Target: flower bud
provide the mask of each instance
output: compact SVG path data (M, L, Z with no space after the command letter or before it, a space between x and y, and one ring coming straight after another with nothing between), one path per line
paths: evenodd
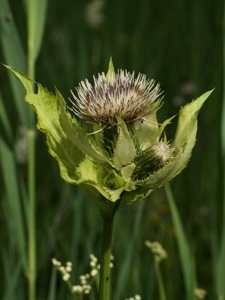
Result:
M163 142L159 142L151 147L150 150L152 157L157 163L158 167L160 167L166 164L166 163L171 157L173 153L172 149L171 149L167 143Z
M166 164L172 157L174 150L170 148L168 144L164 142L158 142L158 143L154 145L150 148L143 151L137 156L135 163L137 167L134 171L132 177L136 180L140 180L144 179L148 177Z

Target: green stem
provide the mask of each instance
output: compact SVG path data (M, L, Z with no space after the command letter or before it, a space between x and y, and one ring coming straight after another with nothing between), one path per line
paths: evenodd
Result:
M157 277L157 279L159 287L160 300L166 300L166 295L164 287L164 285L161 272L159 262L155 262L155 266Z
M28 256L29 264L28 262L29 274L28 278L29 292L29 300L36 300L36 227L35 229L36 224L35 215L36 207L35 184L35 128L34 130L35 123L35 119L33 110L30 110L30 126L28 138L29 140L29 149L28 172L28 187L29 201L28 224L29 228L28 229ZM35 62L32 56L33 51L32 50L32 45L28 40L28 77L34 80L35 74Z
M35 182L35 159L36 155L35 146L35 115L33 111L34 110L30 110L29 135L28 133L29 147L28 170L28 190L29 200L28 223L28 286L29 300L36 300L36 220L35 216L36 212L36 205ZM34 80L35 76L35 60L33 56L33 49L34 45L32 40L30 38L31 34L29 32L28 35L28 77Z
M99 300L109 300L110 298L110 266L111 250L111 246L113 229L114 215L116 214L112 214L112 216L108 217L103 217L103 228L102 247L100 265L100 283L99 296Z
M30 129L28 134L29 144L29 156L28 175L29 173L28 180L29 203L28 222L28 272L29 294L29 300L35 300L36 288L36 283L35 285L36 277L36 232L35 228L36 224L35 219L35 205L36 201L35 192L35 133L34 129Z

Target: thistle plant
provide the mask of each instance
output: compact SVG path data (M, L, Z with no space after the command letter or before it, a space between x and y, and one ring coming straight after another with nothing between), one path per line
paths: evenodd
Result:
M37 84L37 93L33 92L33 81L15 69L8 67L21 82L26 91L26 100L34 109L38 118L37 128L46 134L48 148L50 153L58 162L61 176L67 183L79 185L96 204L100 211L103 219L103 234L100 275L99 300L110 300L110 268L111 242L114 216L118 208L145 198L153 191L172 179L185 168L189 160L196 141L197 125L197 116L202 106L212 91L207 92L197 99L181 108L178 117L178 123L174 139L168 143L165 131L166 127L174 117L170 118L159 124L157 118L157 111L162 107L162 93L159 85L153 80L148 80L145 75L132 73L122 70L115 72L111 59L107 74L103 73L94 78L93 85L88 80L82 81L72 95L68 106L57 88L55 94L50 93L39 84Z

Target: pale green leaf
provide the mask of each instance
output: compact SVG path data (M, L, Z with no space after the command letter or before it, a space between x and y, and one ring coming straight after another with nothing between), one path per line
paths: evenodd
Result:
M90 185L94 187L107 199L113 202L117 201L120 197L120 195L124 189L125 182L122 177L117 174L109 165L105 164L98 164L94 162L87 158L82 161L78 168L77 167L76 172L79 177L78 184L84 183ZM84 191L85 189L84 185L83 187Z
M160 138L161 136L163 132L164 132L164 140L166 143L165 133L164 131L165 129L166 126L171 123L172 119L176 117L174 116L164 121L163 124L161 124L158 130L157 135L160 140Z
M139 201L146 198L153 190L154 189L151 189L147 186L137 186L135 190L131 190L127 192L123 192L121 196L121 203L126 204L132 204L136 201Z
M147 116L142 120L137 120L133 125L133 131L134 141L135 139L138 146L142 151L148 148L149 148L156 143L157 143L158 139L158 134L159 127L156 114L155 110L153 113Z
M66 181L70 183L76 183L77 177L75 171L76 168L80 162L84 157L84 155L74 144L67 136L64 132L59 121L57 102L56 96L50 93L46 90L39 84L37 85L38 89L37 94L33 93L33 81L14 69L8 67L20 81L24 87L27 93L25 99L33 108L37 114L38 120L37 126L39 130L46 134L47 142L49 149L50 154L55 157L58 162L60 169L61 177Z
M117 170L121 170L123 166L125 166L131 163L134 159L136 155L136 150L134 144L134 143L128 130L126 124L122 120L118 118L118 137L114 150L113 157L113 161L114 165Z
M177 160L177 164L175 169L173 170L174 174L173 177L180 173L186 166L191 156L192 150L194 146L196 141L197 127L197 118L201 108L210 95L214 91L212 90L205 93L195 100L181 108L179 115L178 124L174 140L171 147L178 149L179 155L179 160Z
M178 125L176 133L175 139L171 146L176 149L174 155L175 157L168 162L165 166L154 173L146 180L137 182L138 185L146 185L150 187L148 188L154 189L162 185L170 180L182 171L186 166L191 155L194 146L196 141L197 125L197 120L198 114L202 106L211 93L213 91L209 91L190 103L185 106L180 110L179 114Z
M115 71L114 67L111 56L110 59L108 69L106 76L106 78L107 82L111 81L109 80L115 77Z
M132 181L131 176L135 168L136 167L134 163L132 163L122 168L121 171L122 176L126 182L125 189L125 191L132 191L136 189L135 183Z
M188 139L193 140L193 137L195 140L195 132L197 129L197 118L200 110L202 106L207 99L213 91L214 90L212 90L205 93L195 100L181 108L179 114L178 124L176 132L174 142L173 140L172 146L179 149L180 147L184 147L184 145L190 140Z
M134 163L130 163L132 164L127 165L121 169L121 171L122 177L126 180L124 181L128 181L130 178L135 168L135 164Z

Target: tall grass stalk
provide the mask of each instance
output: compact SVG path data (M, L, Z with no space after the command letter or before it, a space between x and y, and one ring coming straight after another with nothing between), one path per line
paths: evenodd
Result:
M159 263L155 261L155 267L156 273L159 289L160 300L167 300L165 289L164 285L161 271L160 266L160 264Z
M28 296L30 300L34 300L36 296L35 282L36 278L36 226L35 217L36 213L35 206L36 208L35 167L35 117L31 108L28 112L28 106L24 106L23 95L21 95L21 89L11 76L10 79L13 91L21 121L28 129L28 194L29 201L22 201L20 190L17 184L19 181L16 168L16 159L13 153L13 149L5 148L3 143L1 147L1 152L4 157L3 166L7 161L7 166L4 168L3 173L5 177L5 183L9 182L11 186L7 189L8 195L8 199L12 202L10 206L15 224L16 231L19 233L18 238L19 247L25 273L28 280ZM27 41L28 47L27 66L26 68L25 56L18 31L12 17L9 4L7 0L1 2L1 27L3 28L2 41L3 52L7 63L24 71L27 69L28 76L33 79L35 78L35 63L40 50L46 16L47 0L28 0L24 2L26 10L27 20ZM25 241L26 230L28 235L27 254L26 252ZM6 22L5 16L9 16L10 20ZM28 217L24 223L23 216ZM21 203L26 203L25 208ZM28 227L25 231L24 225ZM11 191L15 191L13 196ZM15 178L14 182L11 178ZM9 168L10 164L13 167ZM5 160L7 156L9 159Z
M28 160L28 192L29 198L28 221L28 266L29 295L30 300L36 300L36 220L36 202L35 173L35 156L35 116L33 110L30 110L30 120L28 136L29 153ZM28 55L27 59L28 71L28 77L34 80L35 78L35 65L40 49L43 33L46 16L47 0L27 0L25 3L26 7L27 17L27 39Z
M216 290L217 296L219 300L224 300L225 298L225 286L224 282L225 274L225 186L224 182L225 178L225 7L224 5L223 27L223 97L221 113L221 149L222 171L222 178L221 183L223 183L222 185L221 192L223 199L222 197L223 212L221 216L222 218L222 226L220 235L221 239L219 244L220 246L216 254Z
M116 289L114 292L114 299L119 299L127 289L123 288L128 286L128 282L131 272L132 274L131 270L134 260L134 258L135 250L138 238L138 234L140 233L141 227L141 221L143 217L145 206L146 208L146 201L142 201L137 205L137 210L135 216L133 227L128 239L127 240L125 236L121 238L123 239L123 242L119 244L126 246L124 248L120 248L121 253L122 251L126 253L125 258L124 256L123 262L120 266L120 269L117 276ZM119 223L124 222L124 217L121 218L123 219L117 221L119 221ZM136 267L135 270L133 271L136 271Z
M35 210L36 205L36 201L35 190L36 192L35 183L35 132L34 128L28 130L28 135L29 154L28 159L28 184L29 194L28 217L28 271L29 293L29 300L33 300L36 299L36 242L36 208Z
M179 253L181 262L181 266L184 278L185 288L186 286L187 299L190 300L196 299L194 297L195 279L195 275L193 269L193 260L191 254L189 245L184 230L181 220L173 195L169 182L165 186L165 190L171 213L172 219L175 229L177 240Z

